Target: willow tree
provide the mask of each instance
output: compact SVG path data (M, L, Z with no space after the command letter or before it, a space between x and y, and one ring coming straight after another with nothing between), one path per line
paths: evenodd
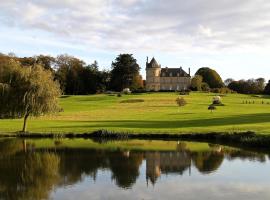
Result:
M26 132L26 128L27 120L29 116L41 116L50 113L54 113L60 111L58 104L58 98L61 94L59 84L54 81L51 72L38 65L27 67L22 66L17 62L12 60L8 60L0 64L0 118L22 118L24 119L22 132Z

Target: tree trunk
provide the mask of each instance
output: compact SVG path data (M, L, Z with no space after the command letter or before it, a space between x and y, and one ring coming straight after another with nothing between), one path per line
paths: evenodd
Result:
M29 116L29 113L28 113L24 116L24 120L22 132L25 133L26 132L26 128L27 120Z

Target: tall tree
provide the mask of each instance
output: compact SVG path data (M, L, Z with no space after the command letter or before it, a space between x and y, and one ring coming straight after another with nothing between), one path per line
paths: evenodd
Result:
M235 80L231 78L227 78L224 82L224 85L227 86L232 82Z
M224 87L223 81L222 80L219 74L214 70L207 67L202 67L204 68L201 68L197 71L195 75L199 75L203 77L203 82L206 82L210 87L211 88L219 88Z
M114 60L116 61L112 63L111 78L111 89L115 90L116 91L120 91L124 89L124 88L137 89L138 87L138 80L139 72L140 68L132 54L121 54Z
M259 93L263 93L265 86L265 82L266 82L264 78L257 78L255 81L257 89Z
M56 74L56 78L59 82L62 90L65 94L82 94L83 88L84 86L82 82L81 78L80 78L83 72L85 64L84 61L81 60L72 56L70 56L66 54L62 55L57 56L56 61L56 66L57 70Z
M38 116L59 111L58 102L58 98L61 93L58 84L54 81L51 72L38 65L31 67L24 68L17 62L13 60L8 61L10 62L0 64L0 85L2 86L2 90L0 90L0 118L24 118L24 122L22 131L25 132L27 120L29 116Z
M56 60L55 58L48 55L39 55L35 57L37 63L41 65L47 70L53 71L53 69L55 65Z
M264 92L264 94L266 94L270 95L270 79L265 87Z
M198 75L195 75L191 80L191 90L196 91L201 91L202 89L202 84L203 80L202 76Z

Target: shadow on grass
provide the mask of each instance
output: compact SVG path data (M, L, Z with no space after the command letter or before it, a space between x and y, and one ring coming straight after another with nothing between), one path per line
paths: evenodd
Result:
M167 114L169 115L173 115L177 116L181 115L185 115L196 114L194 113L187 113L178 112L174 113Z
M261 98L268 99L270 99L270 95L262 95Z
M204 119L186 120L162 120L158 121L150 120L115 120L93 121L74 121L74 125L69 121L64 121L65 123L69 123L69 125L59 126L54 126L49 128L98 128L103 129L108 127L115 128L141 128L145 129L149 128L150 129L154 128L159 129L184 128L200 127L217 126L224 126L229 125L236 126L234 125L252 124L256 124L261 123L270 122L270 113L262 113L260 114L253 114L241 115L223 118ZM82 124L75 124L80 123Z
M69 98L71 96L69 95L63 95L59 98Z

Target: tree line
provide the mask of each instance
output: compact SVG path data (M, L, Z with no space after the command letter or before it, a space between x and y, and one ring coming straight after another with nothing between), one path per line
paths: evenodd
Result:
M210 91L214 92L223 93L235 92L243 94L266 94L270 95L270 79L267 84L265 78L250 79L246 80L242 79L243 80L235 80L231 78L226 79L223 83L223 81L219 74L214 70L207 67L204 67L199 69L191 80L191 85L190 89L194 91Z
M59 55L55 57L50 56L46 55L41 55L29 57L17 57L13 54L5 55L0 53L0 62L2 63L8 60L14 60L20 63L21 67L30 67L36 65L40 65L46 70L51 71L52 74L55 81L59 82L62 94L71 95L77 95L92 94L107 91L105 90L121 91L125 88L129 88L133 90L143 89L143 82L142 78L139 73L140 68L132 54L120 54L111 65L111 70L100 70L100 68L97 61L95 61L91 64L87 64L82 60L73 56L65 54Z
M91 64L87 64L82 60L70 55L64 54L54 57L46 55L41 55L29 57L22 57L24 58L17 57L13 54L5 55L0 53L0 63L10 59L18 61L23 67L30 67L38 64L46 70L51 71L54 80L59 83L62 94L71 95L79 95L101 93L109 90L121 92L125 88L129 88L133 91L144 91L144 82L139 72L140 68L132 54L119 54L112 63L110 70L101 70L96 60ZM190 89L194 91L208 91L225 93L234 92L246 94L270 94L270 80L266 84L266 79L262 78L243 80L234 80L230 78L223 81L220 75L213 69L206 67L201 67L192 78Z

